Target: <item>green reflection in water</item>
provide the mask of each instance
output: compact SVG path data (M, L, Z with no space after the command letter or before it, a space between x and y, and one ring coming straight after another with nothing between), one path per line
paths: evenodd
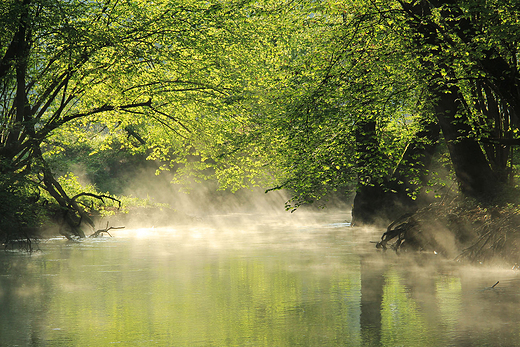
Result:
M308 239L294 243L299 235L283 235L278 240L270 234L253 244L247 238L243 243L227 245L234 235L219 243L201 239L196 242L184 235L141 239L119 238L73 243L57 240L42 244L43 253L28 255L0 253L0 346L152 346L493 346L518 346L520 294L516 272L509 279L502 277L496 290L483 290L491 275L482 273L482 283L453 269L440 271L428 261L428 266L389 254L358 253L359 244L352 243L345 232L315 234L306 233Z
M443 329L446 336L451 339L455 338L457 333L458 323L462 313L462 287L460 278L449 276L439 276L436 282L436 293L438 305L442 320L441 320Z
M22 287L33 288L26 294L28 302L27 312L20 312L21 297L13 293L11 307L19 314L38 315L32 322L41 322L40 326L31 326L32 335L25 337L36 345L63 346L102 346L117 343L127 346L169 345L180 346L285 346L298 345L309 346L360 345L360 280L358 256L344 253L333 257L302 250L220 251L175 248L170 250L157 248L156 244L135 245L118 243L114 248L108 243L100 248L83 245L62 245L53 253L44 254L38 259L26 259L25 269L19 269L24 276Z
M385 282L383 292L383 297L381 311L381 345L386 346L430 346L435 345L432 332L430 331L423 315L420 311L416 302L408 294L406 288L403 284L399 272L392 268L385 273Z

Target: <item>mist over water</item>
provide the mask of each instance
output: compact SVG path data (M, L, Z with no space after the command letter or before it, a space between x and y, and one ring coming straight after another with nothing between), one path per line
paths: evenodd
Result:
M59 237L42 241L36 253L0 252L0 346L102 346L116 344L128 346L382 346L513 345L520 343L516 327L520 319L520 308L517 272L506 268L474 268L460 265L432 254L399 255L377 251L371 241L378 241L383 231L350 227L350 201L331 198L326 210L306 206L291 214L283 209L289 196L281 190L265 194L263 189L243 190L235 194L217 191L215 183L193 184L186 195L179 186L171 185L168 174L153 176L146 170L129 180L124 194L168 204L173 208L134 213L121 217L105 217L98 221L98 227L121 226L126 228L110 230L112 237L71 242ZM488 290L498 280L498 285Z
M292 213L235 213L208 215L192 223L163 227L112 229L112 237L72 242L59 238L40 242L40 251L31 255L14 252L0 252L0 333L2 346L108 346L114 344L129 346L413 346L513 346L519 344L520 301L519 274L509 268L470 267L430 254L399 254L376 251L372 242L380 237L382 231L349 227L349 213L301 212Z
M328 211L343 213L350 222L350 211L352 203L352 198L345 197L331 196L324 199L315 206L303 206L295 213L291 214L284 210L285 203L291 198L289 193L279 190L265 193L266 189L257 187L248 189L244 188L232 193L228 190L219 190L219 184L213 180L208 180L200 182L191 181L184 184L172 184L173 172L163 171L158 175L154 175L159 165L151 161L149 164L132 170L121 180L125 183L117 183L122 187L110 193L121 195L149 199L153 202L169 205L176 213L170 213L169 218L159 214L143 219L142 215L134 218L130 215L125 220L125 226L129 228L159 225L164 226L177 225L182 222L182 216L194 217L188 221L199 221L210 218L216 223L218 215L242 214L251 220L256 215L261 222L264 215L271 219L278 215L281 220L303 220L305 212L323 212L321 206L325 205ZM80 166L75 173L83 185L92 184L86 174L82 174L82 170ZM101 225L111 220L109 218L102 221Z

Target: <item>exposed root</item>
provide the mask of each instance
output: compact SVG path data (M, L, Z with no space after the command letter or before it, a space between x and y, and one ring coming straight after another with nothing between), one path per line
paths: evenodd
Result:
M381 248L386 251L388 242L397 237L397 239L391 246L394 250L398 250L401 246L404 240L406 240L408 232L414 227L415 223L412 217L414 213L409 213L402 216L388 226L387 231L383 235L380 242L376 243L376 248Z
M27 237L28 238L16 239L12 239L7 241L3 243L4 249L4 250L9 251L20 251L24 252L31 253L38 250L38 240Z
M31 253L34 251L38 250L38 238L35 232L34 228L20 227L16 235L12 234L7 234L2 241L2 245L4 246L4 250L10 250L21 251Z
M403 215L390 225L382 236L381 240L375 247L383 249L391 248L397 251L411 250L416 251L433 251L449 257L455 257L460 261L481 262L501 258L513 263L520 262L520 235L517 231L520 224L520 216L517 210L493 207L489 208L459 203L444 204L440 203L430 205L412 214Z

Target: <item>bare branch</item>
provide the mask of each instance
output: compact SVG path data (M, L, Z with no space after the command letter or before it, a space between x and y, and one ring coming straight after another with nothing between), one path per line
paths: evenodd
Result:
M80 193L71 198L71 201L74 202L80 197L85 196L87 196L95 198L102 201L104 203L105 203L104 199L109 199L118 202L118 208L121 208L122 203L121 202L121 201L113 197L106 195L102 195L84 192Z

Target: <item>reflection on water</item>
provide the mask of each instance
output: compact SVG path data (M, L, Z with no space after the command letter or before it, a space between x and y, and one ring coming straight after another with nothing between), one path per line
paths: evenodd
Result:
M331 216L328 222L279 224L266 219L260 224L234 218L230 226L196 226L157 230L114 230L114 237L72 243L60 238L40 243L41 251L31 255L0 252L0 346L108 346L114 344L129 346L484 346L520 346L520 330L519 276L512 270L462 268L428 253L406 257L376 252L369 240L377 240L379 234L348 227L339 217ZM493 289L484 290L498 280L500 284Z

